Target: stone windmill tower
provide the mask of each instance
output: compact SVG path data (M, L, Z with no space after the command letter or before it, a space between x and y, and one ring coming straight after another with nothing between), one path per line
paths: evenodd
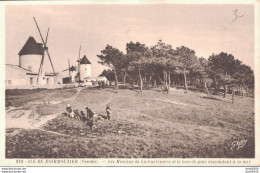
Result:
M30 36L23 47L18 54L19 56L19 67L30 71L37 74L40 67L41 61L43 54L42 43L37 43L34 37ZM44 69L43 70L44 72Z
M44 63L45 53L48 57L52 67L54 77L55 73L51 58L48 49L47 45L49 29L48 29L45 41L43 38L39 27L37 23L35 18L33 18L34 20L40 35L42 42L43 43L37 43L34 37L30 36L23 47L18 54L19 56L19 67L23 68L32 72L33 73L37 74L37 84L40 85L46 84L45 80L45 76Z
M79 67L80 79L81 81L85 79L83 78L90 77L91 77L91 63L87 58L85 54L81 60L80 61L80 66L79 64L80 69Z
M80 81L82 81L85 79L83 78L90 77L91 77L91 63L86 56L85 54L83 57L84 58L80 58L81 47L80 45L79 53L79 57L77 61L78 63L78 76Z

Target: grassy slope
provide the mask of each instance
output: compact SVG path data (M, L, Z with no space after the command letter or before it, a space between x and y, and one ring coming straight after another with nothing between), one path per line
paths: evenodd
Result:
M231 99L229 95L226 99L219 96L219 100L215 100L203 98L202 94L198 92L192 92L185 94L181 91L174 91L168 95L155 91L144 91L141 94L134 91L126 90L120 90L117 95L109 89L103 90L95 90L85 89L73 100L54 105L38 105L34 110L42 115L61 111L64 111L65 106L68 102L75 108L82 110L87 106L91 107L96 113L105 114L105 105L110 104L113 112L112 121L99 121L97 124L98 128L93 131L84 123L73 120L61 115L51 121L42 128L45 130L60 133L58 134L52 133L40 130L30 130L16 129L17 133L7 133L7 144L6 153L7 157L25 158L30 157L35 158L40 157L77 158L110 157L124 158L137 157L152 158L203 157L231 157L235 158L240 157L247 158L254 157L254 102L252 98L236 98L235 104L231 104ZM76 92L73 90L53 90L50 92L46 92L30 95L31 100L36 100L42 97L55 100L64 100L64 98L59 96L60 92L69 98ZM232 141L248 139L247 144L242 148L236 151L230 151ZM6 99L12 100L17 96L9 94ZM18 95L19 100L28 99Z

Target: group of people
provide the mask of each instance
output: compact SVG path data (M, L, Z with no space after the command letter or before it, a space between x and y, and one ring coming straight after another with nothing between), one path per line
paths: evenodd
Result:
M105 85L105 81L98 81L98 86L99 88L103 88L104 90L106 83Z
M93 131L94 128L96 128L95 123L97 120L101 120L105 119L110 120L112 112L110 106L106 106L106 116L97 114L91 110L91 109L87 107L85 108L86 112L86 115L83 110L79 112L78 109L72 110L71 106L69 103L66 108L66 114L68 117L73 118L80 121L85 122L87 122L87 125L89 125Z

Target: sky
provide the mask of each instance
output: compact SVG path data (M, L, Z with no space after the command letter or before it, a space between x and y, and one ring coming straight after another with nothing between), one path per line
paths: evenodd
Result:
M119 49L125 53L126 45L130 41L143 43L150 47L156 44L159 39L175 48L183 45L195 50L197 56L207 58L214 53L217 54L223 51L233 55L254 70L254 5L178 5L174 4L148 5L89 5L7 5L5 19L6 35L6 64L14 64L18 65L19 61L18 53L30 36L33 36L37 42L42 42L33 19L35 17L45 39L48 27L50 27L47 47L48 46L56 73L68 68L68 58L71 65L77 65L77 61L79 54L79 48L81 44L81 58L85 54L92 64L92 75L97 76L106 68L98 63L99 60L97 56L108 44ZM45 67L46 71L51 71L50 64L46 56L45 63ZM240 17L236 18L235 13Z

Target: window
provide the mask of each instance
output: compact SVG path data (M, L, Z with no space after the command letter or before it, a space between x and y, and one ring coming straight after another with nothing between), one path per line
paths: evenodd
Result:
M8 84L11 85L11 80L8 80Z
M33 78L31 76L30 81L30 85L33 85Z
M49 78L47 78L47 84L49 84Z
M32 71L32 67L30 66L28 66L28 70L31 71Z

